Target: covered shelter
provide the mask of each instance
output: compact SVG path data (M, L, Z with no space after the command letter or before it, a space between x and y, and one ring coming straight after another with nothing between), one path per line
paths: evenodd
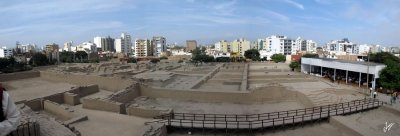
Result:
M354 61L342 60L323 58L301 58L301 71L308 74L313 75L324 77L328 77L334 82L338 80L347 82L346 84L349 82L354 83L358 83L359 88L365 83L369 82L374 91L376 86L376 81L379 77L379 72L386 67L386 65L378 63L367 62L361 61Z

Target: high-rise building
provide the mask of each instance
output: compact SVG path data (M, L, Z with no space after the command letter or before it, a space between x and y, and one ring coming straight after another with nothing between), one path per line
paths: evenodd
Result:
M231 43L230 43L225 40L222 40L214 44L215 46L215 50L222 52L222 53L226 53L231 52Z
M120 38L115 39L115 49L117 53L121 53L130 54L132 53L132 49L131 51L132 45L131 36L129 34L123 33L122 33Z
M148 39L136 39L135 42L135 57L144 57L153 56L153 48L150 40Z
M45 52L48 53L53 52L57 52L59 49L59 45L54 43L52 43L45 46Z
M268 51L273 53L274 54L278 54L291 55L292 53L292 46L296 44L295 41L296 40L289 39L285 36L279 36L273 35L271 36L266 38L266 46L264 46L264 49L268 50Z
M1 48L0 49L0 58L8 58L13 56L13 49L8 49L5 47Z
M71 41L69 42L64 43L64 48L61 50L66 51L71 51L71 46L72 48L73 42Z
M102 43L101 45L102 41L102 37L94 37L93 43L96 44L97 48L102 48Z
M105 52L109 51L107 52L115 52L115 39L114 39L109 36L107 37L95 37L94 40L94 44L95 44L97 48L101 48L101 51Z
M163 52L167 51L166 44L166 38L162 37L163 36L159 36L157 37L153 37L152 41L151 39L151 44L153 48L153 56L160 57L162 52Z
M232 49L231 52L235 53L239 53L240 56L244 56L244 52L250 49L250 43L251 45L250 41L243 39L245 38L239 38L241 39L234 40L231 44Z
M351 42L346 38L345 38L341 40L333 40L325 45L325 49L331 54L338 55L355 54L357 54L359 53L359 49L357 45Z
M187 46L186 49L187 52L190 52L197 48L197 41L195 40L187 40L186 43Z
M27 53L32 53L36 52L37 47L36 46L35 44L22 44L19 42L16 43L16 48L14 49L16 54Z

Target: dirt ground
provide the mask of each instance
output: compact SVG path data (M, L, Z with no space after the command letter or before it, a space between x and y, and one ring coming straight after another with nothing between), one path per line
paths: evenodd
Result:
M289 101L277 103L265 103L245 104L223 103L205 103L189 101L181 101L163 98L155 98L157 99L150 98L146 100L142 100L139 98L134 101L138 104L141 105L160 107L171 108L176 112L181 113L195 113L200 114L204 113L213 114L213 113L220 114L248 114L263 113L288 110L304 108L305 106L299 102L295 101Z
M2 83L8 91L8 92L14 101L28 100L42 97L61 92L64 92L75 86L75 85L70 84L66 83L55 82L49 81L39 78L30 78L28 79L16 80L4 82Z

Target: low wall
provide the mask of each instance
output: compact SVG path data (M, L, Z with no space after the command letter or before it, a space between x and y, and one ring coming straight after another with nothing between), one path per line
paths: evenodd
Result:
M77 116L71 112L67 110L62 106L61 105L51 101L47 100L45 100L43 104L44 110L55 115L63 120L68 120L73 118Z
M116 92L125 88L129 86L132 82L132 80L126 79L117 78L109 77L105 77L86 75L78 75L68 74L58 73L46 71L41 71L40 73L40 77L46 80L61 82L66 82L72 84L84 86L87 85L91 85L96 84L102 89L110 91Z
M80 86L77 88L73 88L69 91L68 92L75 94L76 94L80 97L84 97L94 93L99 92L99 86L97 85L89 85L85 86Z
M1 82L14 80L18 80L22 79L31 78L40 77L40 72L38 71L32 71L34 70L30 71L18 72L12 73L0 74L0 80Z
M109 99L113 101L119 102L122 103L127 103L134 100L136 97L140 96L140 93L138 84L137 83L132 85L131 86L126 88L111 95Z
M64 102L64 92L60 93L57 93L49 96L43 97L43 100L48 100L59 104L63 104Z
M130 105L126 110L127 110L127 114L129 115L140 116L138 117L152 118L161 115L166 114L172 112L172 109L162 109L158 108L142 107Z
M167 130L167 128L165 124L161 123L154 123L150 125L146 125L145 128L142 129L138 136L166 136L168 135Z
M83 99L83 108L91 109L96 110L106 111L119 113L123 114L126 112L125 108L125 104L109 100L110 99L102 98L87 98Z
M43 110L42 98L36 98L38 99L28 100L30 101L25 101L24 104L31 108L33 111L38 111Z
M67 92L65 93L64 94L64 103L69 105L73 105L72 106L80 104L80 96L79 98L78 94L75 94Z
M207 82L207 80L211 79L215 74L219 72L220 68L224 65L222 64L218 64L216 68L215 68L210 72L208 74L197 80L195 84L194 83L192 87L188 87L192 89L198 88L203 84Z
M248 76L249 70L248 70L249 68L249 64L245 64L245 65L242 78L240 87L240 91L246 91L248 87Z
M300 95L296 92L287 90L285 87L279 86L273 86L266 88L262 88L252 91L241 92L227 91L210 91L194 89L184 90L171 89L159 88L154 88L142 85L140 87L141 92L140 92L142 96L146 96L154 98L169 98L177 100L187 101L210 102L222 102L239 103L272 102L291 101L295 101L299 100L298 97L304 97L304 95Z

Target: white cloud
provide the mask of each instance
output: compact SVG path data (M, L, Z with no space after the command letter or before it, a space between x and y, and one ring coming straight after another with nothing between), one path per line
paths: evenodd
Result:
M303 5L299 3L292 0L282 0L282 1L295 7L299 9L304 10L305 9Z

